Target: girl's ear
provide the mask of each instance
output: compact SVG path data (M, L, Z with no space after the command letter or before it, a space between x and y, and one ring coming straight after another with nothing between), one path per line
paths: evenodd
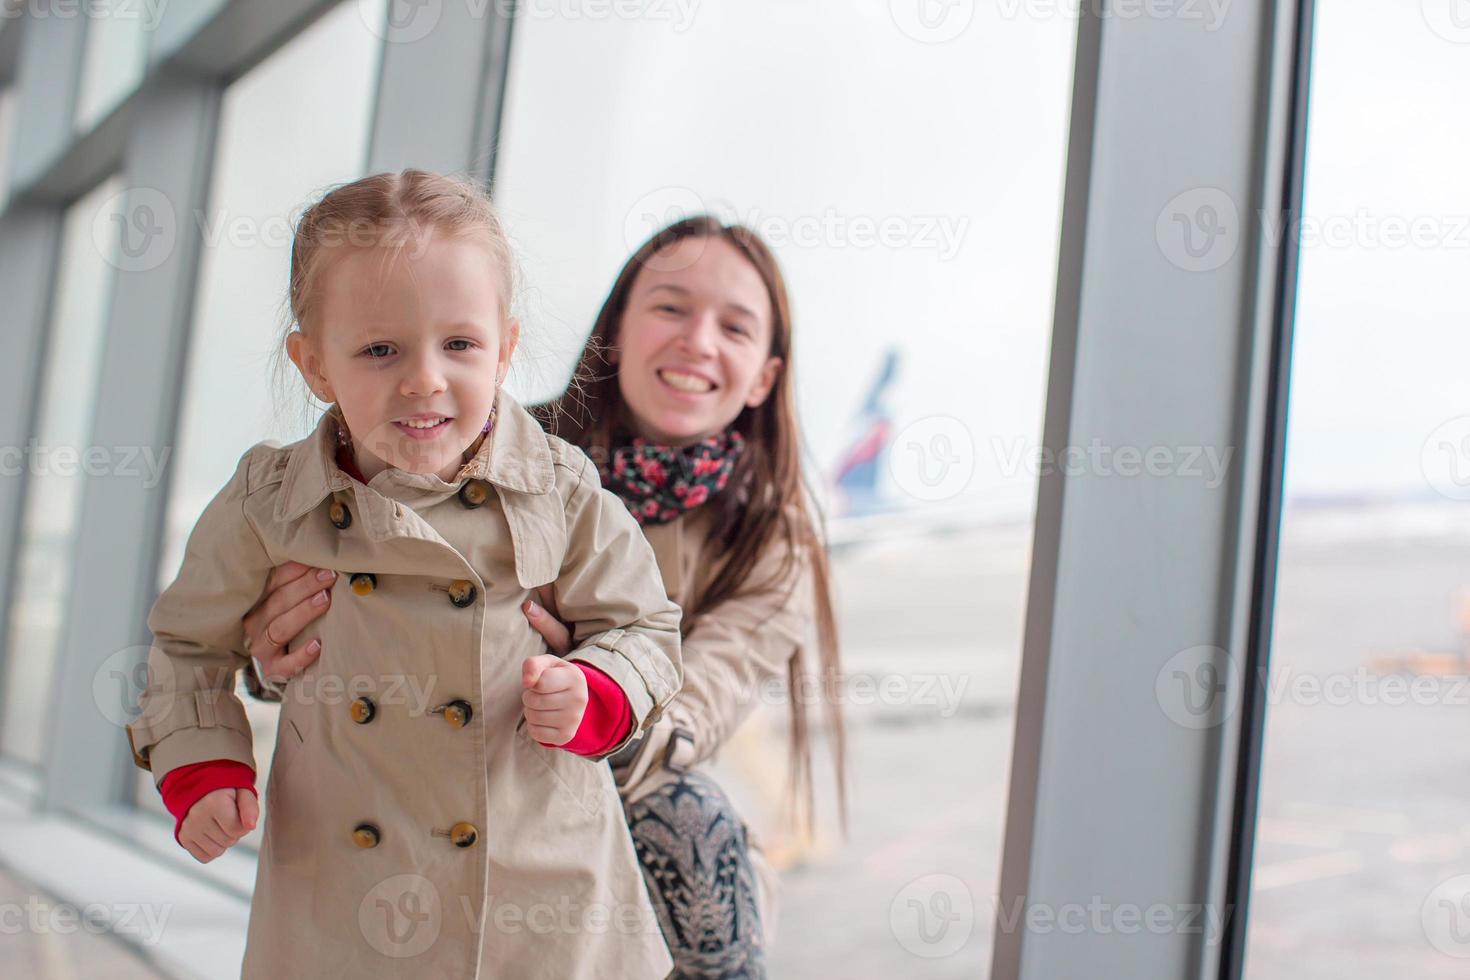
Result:
M502 325L501 338L499 348L499 365L497 369L497 384L503 383L520 336L520 325L517 319L509 319Z
M779 377L782 361L781 357L771 356L762 368L759 376L746 399L746 406L753 408L760 406L769 395Z
M288 355L299 371L315 396L323 402L336 402L336 398L329 381L321 371L321 360L313 344L309 342L298 329L288 334L286 341Z

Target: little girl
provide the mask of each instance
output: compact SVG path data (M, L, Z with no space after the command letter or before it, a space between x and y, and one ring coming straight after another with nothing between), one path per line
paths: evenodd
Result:
M508 314L511 261L507 242L488 199L468 182L415 170L371 176L329 192L303 215L293 243L287 352L316 397L332 405L309 438L285 447L255 445L204 512L189 539L181 572L151 610L150 680L129 734L137 764L151 770L176 821L175 838L200 861L210 861L245 835L257 821L251 732L233 681L249 660L240 618L259 599L271 567L288 559L316 566L336 591L329 611L293 643L293 651L312 662L284 688L243 977L663 978L671 967L605 759L650 728L680 686L679 608L667 598L652 550L634 519L581 451L544 431L501 386L520 331ZM551 656L521 612L522 601L544 585L576 630L567 659Z

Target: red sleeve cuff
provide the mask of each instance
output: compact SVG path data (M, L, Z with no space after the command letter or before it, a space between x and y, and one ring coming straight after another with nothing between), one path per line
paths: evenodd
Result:
M255 774L252 768L238 761L221 759L196 763L179 767L167 773L159 787L166 808L176 821L174 836L177 843L182 823L189 811L198 800L217 789L228 788L247 789L255 793Z
M627 736L632 727L631 707L625 694L617 683L600 669L579 661L572 661L586 676L588 692L588 703L578 729L571 740L560 746L554 746L582 756L599 756L609 751Z

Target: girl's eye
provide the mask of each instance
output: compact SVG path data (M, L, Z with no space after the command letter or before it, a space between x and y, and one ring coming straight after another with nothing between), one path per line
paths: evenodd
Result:
M742 336L746 336L750 333L744 325L736 323L726 325L728 329L737 334Z
M455 339L450 341L446 344L451 350L458 351L464 351L468 350L473 346L472 342L466 339ZM465 345L463 346L453 346L455 345Z
M656 307L657 312L666 312L671 314L678 315L681 311L675 306L668 304L661 304Z
M389 356L392 352L391 344L379 343L366 347L364 352L369 358L379 359Z

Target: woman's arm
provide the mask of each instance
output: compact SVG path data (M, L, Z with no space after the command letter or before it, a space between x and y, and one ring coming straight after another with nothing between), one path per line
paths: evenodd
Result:
M788 690L789 667L807 642L813 616L814 600L809 562L801 552L791 557L784 543L774 541L746 578L749 587L700 614L684 641L685 687L650 735L632 770L619 782L633 786L641 773L660 766L668 759L681 766L692 766L712 758L760 703L784 703L784 699L803 696L804 692Z
M702 614L681 645L684 673L684 686L656 724L647 731L630 766L619 772L621 786L635 786L650 769L659 769L670 751L677 765L691 766L711 758L761 701L801 695L786 690L789 664L806 642L815 607L809 563L801 554L784 570L786 548L777 544L753 567L748 590L722 602ZM539 603L528 600L523 611L554 652L569 650L570 634L558 618L559 612L548 596L538 595Z

